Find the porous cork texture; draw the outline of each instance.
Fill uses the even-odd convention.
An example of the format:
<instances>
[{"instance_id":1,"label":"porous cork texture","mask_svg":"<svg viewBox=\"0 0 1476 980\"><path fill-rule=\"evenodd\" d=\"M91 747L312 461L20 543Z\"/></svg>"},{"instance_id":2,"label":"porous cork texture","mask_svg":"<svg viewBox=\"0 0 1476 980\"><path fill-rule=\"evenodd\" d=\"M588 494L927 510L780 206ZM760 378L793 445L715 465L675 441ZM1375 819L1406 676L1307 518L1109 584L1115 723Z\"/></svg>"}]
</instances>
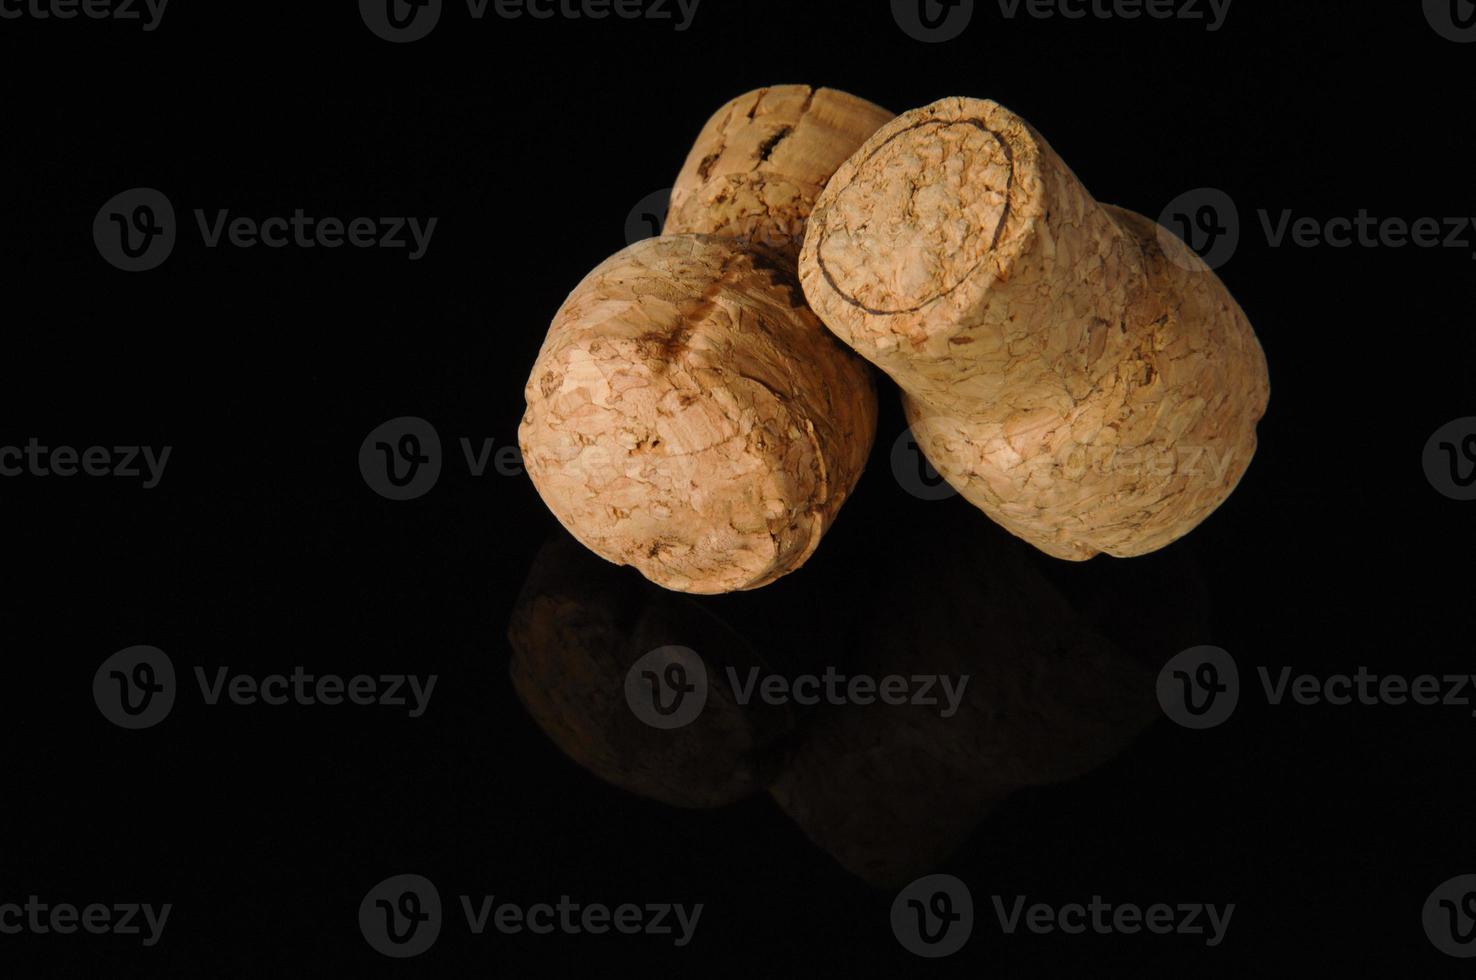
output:
<instances>
[{"instance_id":1,"label":"porous cork texture","mask_svg":"<svg viewBox=\"0 0 1476 980\"><path fill-rule=\"evenodd\" d=\"M1248 466L1270 393L1265 358L1245 315L1221 282L1193 253L1147 218L1097 203L1039 134L1017 116L992 101L951 97L898 117L878 130L837 172L818 200L809 221L799 266L803 288L814 310L835 334L899 383L918 446L960 494L1014 534L1059 559L1084 560L1102 552L1123 557L1153 552L1190 531L1229 496Z\"/></svg>"},{"instance_id":2,"label":"porous cork texture","mask_svg":"<svg viewBox=\"0 0 1476 980\"><path fill-rule=\"evenodd\" d=\"M866 139L893 116L888 110L843 92L803 85L783 85L758 89L733 99L714 114L700 133L675 183L664 234L699 233L731 237L768 246L794 262L799 252L806 221L817 198L836 169L859 148Z\"/></svg>"},{"instance_id":3,"label":"porous cork texture","mask_svg":"<svg viewBox=\"0 0 1476 980\"><path fill-rule=\"evenodd\" d=\"M866 365L837 343L808 308L785 262L767 250L718 237L683 234L640 241L604 262L580 283L555 316L525 389L527 409L518 434L527 471L556 518L585 546L614 563L633 566L654 583L679 591L708 594L758 588L799 567L813 552L860 475L875 433L875 389Z\"/></svg>"}]
</instances>

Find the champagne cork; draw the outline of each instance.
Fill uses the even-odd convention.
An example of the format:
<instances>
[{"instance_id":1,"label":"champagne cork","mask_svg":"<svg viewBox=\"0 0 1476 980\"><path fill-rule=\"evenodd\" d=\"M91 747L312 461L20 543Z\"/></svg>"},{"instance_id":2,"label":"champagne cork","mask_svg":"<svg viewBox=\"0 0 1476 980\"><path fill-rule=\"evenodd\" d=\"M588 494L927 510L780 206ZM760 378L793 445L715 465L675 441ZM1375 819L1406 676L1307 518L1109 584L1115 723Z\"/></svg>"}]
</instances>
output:
<instances>
[{"instance_id":1,"label":"champagne cork","mask_svg":"<svg viewBox=\"0 0 1476 980\"><path fill-rule=\"evenodd\" d=\"M887 110L841 91L802 85L783 85L758 89L733 99L714 114L700 133L675 183L664 234L700 233L724 236L770 247L793 263L797 259L806 221L817 197L838 167L893 115Z\"/></svg>"},{"instance_id":2,"label":"champagne cork","mask_svg":"<svg viewBox=\"0 0 1476 980\"><path fill-rule=\"evenodd\" d=\"M800 259L801 282L814 311L839 338L898 382L918 444L935 468L968 500L1014 534L1056 557L1080 561L1101 553L1124 557L1153 552L1192 530L1229 496L1248 467L1269 396L1266 361L1247 318L1218 277L1172 235L1141 215L1098 204L1042 137L1023 120L994 102L951 97L898 117L880 128L837 172L814 206Z\"/></svg>"},{"instance_id":3,"label":"champagne cork","mask_svg":"<svg viewBox=\"0 0 1476 980\"><path fill-rule=\"evenodd\" d=\"M873 381L865 364L837 343L805 304L791 270L769 250L713 236L679 235L645 240L625 249L592 271L558 310L529 378L519 438L528 474L555 516L587 548L672 590L706 594L758 588L801 566L814 551L859 477L873 441L877 413Z\"/></svg>"}]
</instances>

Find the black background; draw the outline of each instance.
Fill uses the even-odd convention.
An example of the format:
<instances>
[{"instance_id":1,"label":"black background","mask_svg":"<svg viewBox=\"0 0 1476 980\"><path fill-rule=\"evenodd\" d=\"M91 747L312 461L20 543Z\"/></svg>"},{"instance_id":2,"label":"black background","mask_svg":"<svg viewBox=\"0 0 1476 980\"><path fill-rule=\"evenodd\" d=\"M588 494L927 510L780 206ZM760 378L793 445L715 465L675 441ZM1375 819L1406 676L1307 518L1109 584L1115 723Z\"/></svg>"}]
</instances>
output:
<instances>
[{"instance_id":1,"label":"black background","mask_svg":"<svg viewBox=\"0 0 1476 980\"><path fill-rule=\"evenodd\" d=\"M727 99L766 83L803 82L842 88L900 112L950 94L995 98L1033 122L1099 199L1155 216L1182 191L1217 186L1240 204L1243 242L1221 274L1258 328L1274 387L1257 459L1231 501L1173 550L1200 569L1213 612L1206 636L1242 664L1421 673L1470 668L1471 506L1440 497L1421 474L1421 448L1437 426L1473 413L1472 251L1270 247L1255 215L1476 216L1471 183L1474 47L1440 38L1415 4L1235 2L1221 31L1185 22L1007 19L985 2L958 40L924 45L899 30L886 4L704 1L685 33L666 22L471 19L454 3L429 39L393 46L368 32L353 5L175 3L157 31L111 22L0 20L4 384L0 444L173 446L164 480L148 492L129 480L1 479L0 900L174 902L160 946L117 937L0 936L0 976L559 976L617 969L704 975L1273 976L1308 968L1454 976L1422 932L1419 908L1435 884L1476 869L1471 833L1469 708L1280 707L1251 695L1225 726L1196 734L1160 720L1114 762L1073 783L1020 793L989 817L946 870L970 882L982 916L966 950L942 963L914 959L891 936L888 893L847 875L763 797L709 812L672 809L610 788L565 759L528 719L507 682L509 614L532 557L557 526L525 477L468 476L456 439L514 444L525 378L554 309L587 271L622 246L631 207L671 183L703 121ZM808 608L803 634L772 638L842 666L855 652L837 641L860 599L982 517L960 500L922 503L893 480L887 456L904 423L887 388L873 465L812 563L764 592L705 603L762 633L764 601ZM115 729L91 703L91 677L105 656L132 644L158 645L181 667L440 674L426 717L374 709L206 707L186 696L166 723L142 733ZM436 880L444 897L489 892L510 899L705 903L691 947L652 937L469 936L451 924L426 956L396 963L370 950L355 924L360 897L381 878L408 870ZM1237 904L1226 942L1211 950L1194 938L1001 935L985 895ZM265 217L300 208L316 214L439 216L425 259L379 250L204 249L192 209ZM136 185L162 189L182 216L181 241L161 269L129 276L98 257L90 226L103 201ZM407 414L431 420L447 446L446 470L430 495L399 504L371 493L356 468L360 441L382 421ZM1006 540L1074 590L1111 587L1124 564L1105 558L1071 569ZM1123 599L1150 620L1174 598L1152 590ZM1135 650L1160 663L1179 649Z\"/></svg>"}]
</instances>

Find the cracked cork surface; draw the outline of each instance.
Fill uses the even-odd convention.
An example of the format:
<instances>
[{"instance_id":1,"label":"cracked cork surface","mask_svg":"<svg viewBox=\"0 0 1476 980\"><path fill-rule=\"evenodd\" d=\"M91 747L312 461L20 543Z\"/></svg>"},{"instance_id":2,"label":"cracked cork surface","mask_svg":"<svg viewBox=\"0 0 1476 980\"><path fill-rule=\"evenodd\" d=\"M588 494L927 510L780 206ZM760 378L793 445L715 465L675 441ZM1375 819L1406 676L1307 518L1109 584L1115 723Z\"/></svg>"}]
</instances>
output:
<instances>
[{"instance_id":1,"label":"cracked cork surface","mask_svg":"<svg viewBox=\"0 0 1476 980\"><path fill-rule=\"evenodd\" d=\"M1151 552L1189 532L1231 494L1249 464L1270 393L1265 357L1242 310L1214 273L1152 220L1097 203L1038 133L994 101L950 98L902 115L878 130L840 169L815 204L800 259L800 279L813 309L837 336L892 377L904 390L904 407L924 455L961 494L1005 528L1055 557L1081 561L1102 552L1125 557Z\"/></svg>"},{"instance_id":2,"label":"cracked cork surface","mask_svg":"<svg viewBox=\"0 0 1476 980\"><path fill-rule=\"evenodd\" d=\"M528 474L557 519L584 545L611 562L633 566L650 580L670 589L705 594L757 588L799 567L815 549L859 477L875 435L875 389L867 366L836 342L806 305L786 262L766 250L714 236L682 235L643 240L608 259L581 282L556 314L525 389L527 409L518 434Z\"/></svg>"},{"instance_id":3,"label":"cracked cork surface","mask_svg":"<svg viewBox=\"0 0 1476 980\"><path fill-rule=\"evenodd\" d=\"M731 101L712 116L699 135L674 185L665 234L696 233L731 237L770 247L792 262L797 258L807 219L815 201L836 169L878 128L893 117L889 111L844 92L802 85L781 85L754 90Z\"/></svg>"}]
</instances>

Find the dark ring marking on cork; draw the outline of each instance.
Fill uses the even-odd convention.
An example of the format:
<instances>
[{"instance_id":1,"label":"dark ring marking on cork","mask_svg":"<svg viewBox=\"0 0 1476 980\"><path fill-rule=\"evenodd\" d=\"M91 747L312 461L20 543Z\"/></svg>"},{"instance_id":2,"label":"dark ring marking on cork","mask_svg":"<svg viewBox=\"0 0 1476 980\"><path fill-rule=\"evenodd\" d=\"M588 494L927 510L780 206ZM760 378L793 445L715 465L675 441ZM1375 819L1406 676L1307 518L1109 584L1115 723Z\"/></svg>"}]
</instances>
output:
<instances>
[{"instance_id":1,"label":"dark ring marking on cork","mask_svg":"<svg viewBox=\"0 0 1476 980\"><path fill-rule=\"evenodd\" d=\"M917 123L894 134L877 146L856 169L857 173L890 143L903 135L927 126L971 125L994 137L1004 152L1009 171L1004 191L1005 202L988 251L996 250L1011 214L1011 197L1015 176L1013 150L1003 134L990 128L981 120L946 120L932 119ZM894 315L916 312L951 293L967 282L988 257L982 258L953 285L915 307L890 310L868 307L845 292L838 284L824 262L823 249L828 231L825 225L825 216L821 215L822 228L815 251L817 264L830 287L844 302L869 314L878 315Z\"/></svg>"}]
</instances>

